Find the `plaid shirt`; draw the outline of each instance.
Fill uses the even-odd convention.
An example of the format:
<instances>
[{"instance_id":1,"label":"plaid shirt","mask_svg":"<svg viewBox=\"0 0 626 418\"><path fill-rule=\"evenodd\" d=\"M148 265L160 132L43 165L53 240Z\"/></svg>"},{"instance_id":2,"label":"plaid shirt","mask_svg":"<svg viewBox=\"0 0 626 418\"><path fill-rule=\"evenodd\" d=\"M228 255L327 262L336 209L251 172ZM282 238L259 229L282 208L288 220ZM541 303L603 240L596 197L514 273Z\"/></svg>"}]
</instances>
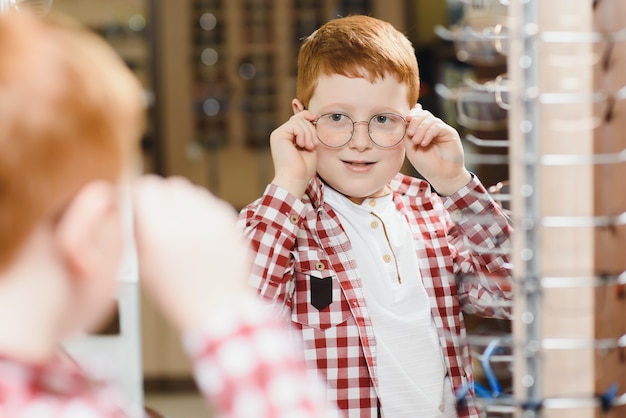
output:
<instances>
[{"instance_id":1,"label":"plaid shirt","mask_svg":"<svg viewBox=\"0 0 626 418\"><path fill-rule=\"evenodd\" d=\"M337 402L348 417L378 417L378 403L376 388L376 339L362 290L360 275L350 243L334 211L323 200L323 182L316 178L311 182L304 198L300 200L283 189L270 184L261 198L242 210L239 224L250 241L254 258L254 265L250 283L257 288L262 296L283 309L300 332L305 345L305 356L311 369L317 369L327 382L329 398ZM508 245L512 230L508 219L476 178L455 194L444 199L432 192L427 182L399 174L391 182L396 207L407 219L415 239L422 280L430 300L432 316L438 330L446 366L454 389L473 381L472 366L462 311L483 316L506 318L510 316L510 305L502 302L511 300L511 275L508 255L498 249ZM460 417L478 417L479 413L471 396L457 408Z\"/></svg>"},{"instance_id":2,"label":"plaid shirt","mask_svg":"<svg viewBox=\"0 0 626 418\"><path fill-rule=\"evenodd\" d=\"M252 303L254 307L234 316L224 313L207 325L207 331L185 336L185 346L194 363L194 371L198 385L212 408L212 416L216 418L291 418L295 417L310 418L338 417L338 412L326 403L323 385L320 381L304 383L308 378L301 351L293 343L293 338L282 322L276 320L267 309L257 309L258 304ZM143 416L143 411L133 415L111 383L88 377L84 371L61 362L38 365L28 364L0 356L0 418L125 418Z\"/></svg>"}]
</instances>

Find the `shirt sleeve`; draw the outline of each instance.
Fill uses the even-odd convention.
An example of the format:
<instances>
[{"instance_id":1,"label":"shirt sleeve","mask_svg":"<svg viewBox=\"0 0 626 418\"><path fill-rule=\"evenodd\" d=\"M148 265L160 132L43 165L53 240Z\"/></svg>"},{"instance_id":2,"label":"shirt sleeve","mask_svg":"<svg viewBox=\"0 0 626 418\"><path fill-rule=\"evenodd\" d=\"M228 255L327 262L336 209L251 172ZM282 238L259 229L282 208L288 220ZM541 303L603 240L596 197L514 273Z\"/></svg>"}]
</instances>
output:
<instances>
[{"instance_id":1,"label":"shirt sleeve","mask_svg":"<svg viewBox=\"0 0 626 418\"><path fill-rule=\"evenodd\" d=\"M292 304L294 268L294 259L293 254L298 232L306 220L306 206L302 201L280 187L270 184L266 189L262 197L241 211L238 225L249 243L252 255L252 270L249 281L250 285L259 291L261 296L276 306L283 308L283 313L287 313Z\"/></svg>"},{"instance_id":2,"label":"shirt sleeve","mask_svg":"<svg viewBox=\"0 0 626 418\"><path fill-rule=\"evenodd\" d=\"M509 318L511 313L512 285L511 239L513 230L510 219L492 198L477 177L473 176L469 184L444 200L444 206L450 214L452 225L450 232L450 240L457 253L456 274L459 279L457 284L460 300L466 312L489 317Z\"/></svg>"},{"instance_id":3,"label":"shirt sleeve","mask_svg":"<svg viewBox=\"0 0 626 418\"><path fill-rule=\"evenodd\" d=\"M199 388L212 408L216 418L287 418L340 417L334 405L326 400L325 387L315 373L307 370L299 343L291 333L286 323L278 318L273 310L261 300L255 300L240 308L214 315L204 328L185 335L184 345L194 365L194 374Z\"/></svg>"}]
</instances>

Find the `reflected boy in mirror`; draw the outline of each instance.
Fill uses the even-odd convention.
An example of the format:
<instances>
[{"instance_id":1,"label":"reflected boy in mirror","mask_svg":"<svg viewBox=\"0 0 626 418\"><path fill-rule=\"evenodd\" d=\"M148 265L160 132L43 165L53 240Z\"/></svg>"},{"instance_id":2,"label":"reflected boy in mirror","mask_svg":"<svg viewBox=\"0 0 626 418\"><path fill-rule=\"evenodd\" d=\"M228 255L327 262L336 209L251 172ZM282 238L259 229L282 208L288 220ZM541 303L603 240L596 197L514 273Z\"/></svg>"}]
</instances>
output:
<instances>
[{"instance_id":1,"label":"reflected boy in mirror","mask_svg":"<svg viewBox=\"0 0 626 418\"><path fill-rule=\"evenodd\" d=\"M367 16L352 16L329 21L305 40L298 56L297 98L292 101L294 115L271 134L270 142L275 174L262 196L240 212L240 225L249 240L255 258L250 282L265 299L281 307L304 341L309 368L319 371L328 384L328 395L349 417L478 417L471 393L466 402L456 404L454 390L472 384L473 374L462 311L489 317L510 318L509 308L511 271L508 255L501 247L507 245L512 231L509 221L479 180L466 169L460 137L455 130L418 105L419 73L413 47L405 36L388 23ZM422 180L399 173L405 159L426 179Z\"/></svg>"}]
</instances>

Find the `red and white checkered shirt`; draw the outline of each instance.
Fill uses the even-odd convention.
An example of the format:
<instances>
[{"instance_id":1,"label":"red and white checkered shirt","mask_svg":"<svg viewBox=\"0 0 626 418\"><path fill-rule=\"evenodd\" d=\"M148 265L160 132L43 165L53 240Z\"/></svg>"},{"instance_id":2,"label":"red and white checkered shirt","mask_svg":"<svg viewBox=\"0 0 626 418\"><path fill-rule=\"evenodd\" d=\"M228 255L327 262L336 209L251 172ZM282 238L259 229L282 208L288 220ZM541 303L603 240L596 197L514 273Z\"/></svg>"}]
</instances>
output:
<instances>
[{"instance_id":1,"label":"red and white checkered shirt","mask_svg":"<svg viewBox=\"0 0 626 418\"><path fill-rule=\"evenodd\" d=\"M250 241L254 259L253 271L250 282L265 299L282 308L299 330L305 346L305 356L310 368L318 370L327 382L329 399L336 401L348 417L377 417L379 412L376 390L376 341L361 284L361 278L350 243L335 212L323 200L324 185L318 177L311 182L304 199L298 199L282 188L270 184L261 198L242 210L239 224ZM477 178L453 195L443 199L431 191L428 182L399 174L391 182L396 207L406 218L416 241L416 255L420 261L421 276L431 304L432 317L438 330L448 374L455 389L474 381L462 310L481 316L506 318L510 317L510 304L501 302L511 300L511 275L509 255L501 249L508 246L512 230L509 220L490 196ZM457 407L459 417L479 417L478 411L471 397Z\"/></svg>"},{"instance_id":2,"label":"red and white checkered shirt","mask_svg":"<svg viewBox=\"0 0 626 418\"><path fill-rule=\"evenodd\" d=\"M199 387L211 406L212 416L216 418L319 418L336 417L340 415L335 406L325 400L323 383L311 380L303 359L301 347L294 344L293 336L283 322L278 320L266 307L260 308L260 304L252 303L253 307L223 314L206 325L208 330L185 336L185 345L194 363L194 372ZM132 416L116 389L109 382L97 381L87 376L85 372L60 361L41 365L28 364L0 356L0 418L128 418Z\"/></svg>"}]
</instances>

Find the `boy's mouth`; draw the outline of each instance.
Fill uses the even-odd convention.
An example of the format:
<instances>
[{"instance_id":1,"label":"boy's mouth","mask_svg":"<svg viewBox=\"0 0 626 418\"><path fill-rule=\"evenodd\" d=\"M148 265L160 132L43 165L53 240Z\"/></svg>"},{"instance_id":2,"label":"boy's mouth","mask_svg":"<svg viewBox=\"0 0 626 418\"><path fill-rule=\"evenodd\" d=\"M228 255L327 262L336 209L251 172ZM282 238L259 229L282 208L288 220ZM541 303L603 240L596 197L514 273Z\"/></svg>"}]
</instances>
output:
<instances>
[{"instance_id":1,"label":"boy's mouth","mask_svg":"<svg viewBox=\"0 0 626 418\"><path fill-rule=\"evenodd\" d=\"M351 161L343 160L344 163L352 166L359 167L363 167L368 166L374 164L373 162L361 161Z\"/></svg>"},{"instance_id":2,"label":"boy's mouth","mask_svg":"<svg viewBox=\"0 0 626 418\"><path fill-rule=\"evenodd\" d=\"M375 166L375 162L364 161L358 160L344 160L342 161L346 168L348 170L355 173L367 173Z\"/></svg>"}]
</instances>

